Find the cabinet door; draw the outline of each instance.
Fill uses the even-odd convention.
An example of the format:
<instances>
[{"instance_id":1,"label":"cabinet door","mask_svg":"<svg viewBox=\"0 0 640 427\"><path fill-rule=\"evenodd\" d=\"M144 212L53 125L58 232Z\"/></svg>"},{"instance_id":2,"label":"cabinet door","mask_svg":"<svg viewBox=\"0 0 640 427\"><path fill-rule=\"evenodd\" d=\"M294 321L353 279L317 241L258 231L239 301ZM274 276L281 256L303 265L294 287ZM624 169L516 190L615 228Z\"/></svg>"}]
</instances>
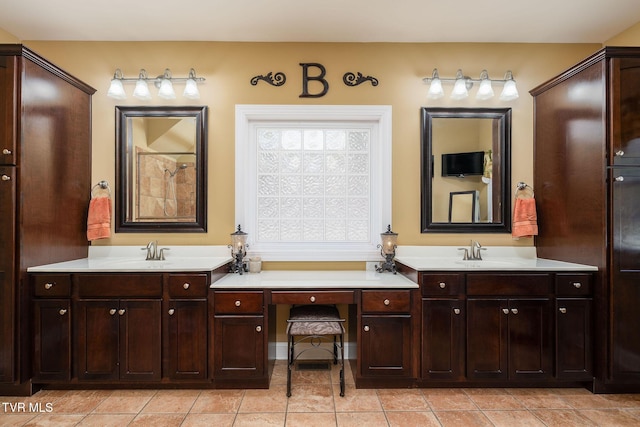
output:
<instances>
[{"instance_id":1,"label":"cabinet door","mask_svg":"<svg viewBox=\"0 0 640 427\"><path fill-rule=\"evenodd\" d=\"M361 345L359 352L361 375L366 376L403 376L407 377L411 375L411 315L362 315Z\"/></svg>"},{"instance_id":2,"label":"cabinet door","mask_svg":"<svg viewBox=\"0 0 640 427\"><path fill-rule=\"evenodd\" d=\"M638 106L640 99L640 58L613 58L612 63L611 74L612 78L611 129L612 133L611 146L613 163L617 165L630 164L640 165L640 146L637 142L640 137L640 110Z\"/></svg>"},{"instance_id":3,"label":"cabinet door","mask_svg":"<svg viewBox=\"0 0 640 427\"><path fill-rule=\"evenodd\" d=\"M465 330L465 318L464 301L457 299L423 299L422 338L422 379L460 380L464 378Z\"/></svg>"},{"instance_id":4,"label":"cabinet door","mask_svg":"<svg viewBox=\"0 0 640 427\"><path fill-rule=\"evenodd\" d=\"M115 380L119 378L118 365L118 345L119 327L118 314L119 304L118 300L78 300L74 318L76 338L76 365L78 380Z\"/></svg>"},{"instance_id":5,"label":"cabinet door","mask_svg":"<svg viewBox=\"0 0 640 427\"><path fill-rule=\"evenodd\" d=\"M610 291L613 304L611 312L612 320L612 374L614 379L626 382L640 380L640 341L638 334L640 323L640 311L637 306L640 299L640 237L640 167L635 168L615 168L610 177L613 196L612 252L611 283Z\"/></svg>"},{"instance_id":6,"label":"cabinet door","mask_svg":"<svg viewBox=\"0 0 640 427\"><path fill-rule=\"evenodd\" d=\"M34 380L59 381L69 381L71 377L71 344L70 335L71 331L70 308L70 300L35 300L34 307Z\"/></svg>"},{"instance_id":7,"label":"cabinet door","mask_svg":"<svg viewBox=\"0 0 640 427\"><path fill-rule=\"evenodd\" d=\"M168 330L166 347L167 371L166 375L171 379L203 380L207 378L207 300L169 300L166 318L166 322Z\"/></svg>"},{"instance_id":8,"label":"cabinet door","mask_svg":"<svg viewBox=\"0 0 640 427\"><path fill-rule=\"evenodd\" d=\"M118 312L119 320L119 338L120 342L119 361L119 378L123 380L156 381L161 380L161 300L144 300L133 299L129 300L120 300Z\"/></svg>"},{"instance_id":9,"label":"cabinet door","mask_svg":"<svg viewBox=\"0 0 640 427\"><path fill-rule=\"evenodd\" d=\"M593 377L592 361L593 355L592 332L593 328L592 321L592 300L585 298L570 299L566 298L559 298L556 302L556 362L557 370L556 375L558 379L589 380Z\"/></svg>"},{"instance_id":10,"label":"cabinet door","mask_svg":"<svg viewBox=\"0 0 640 427\"><path fill-rule=\"evenodd\" d=\"M265 373L265 345L264 316L216 316L214 320L214 378L219 379L246 379L261 378Z\"/></svg>"},{"instance_id":11,"label":"cabinet door","mask_svg":"<svg viewBox=\"0 0 640 427\"><path fill-rule=\"evenodd\" d=\"M509 301L509 313L508 317L509 333L509 379L532 379L551 378L553 365L552 316L552 302L548 299L514 299Z\"/></svg>"},{"instance_id":12,"label":"cabinet door","mask_svg":"<svg viewBox=\"0 0 640 427\"><path fill-rule=\"evenodd\" d=\"M508 379L508 335L509 307L507 299L474 299L467 299L467 379Z\"/></svg>"},{"instance_id":13,"label":"cabinet door","mask_svg":"<svg viewBox=\"0 0 640 427\"><path fill-rule=\"evenodd\" d=\"M17 128L16 123L16 108L17 78L18 74L17 69L17 62L15 56L0 56L0 165L16 165L16 136L14 133Z\"/></svg>"},{"instance_id":14,"label":"cabinet door","mask_svg":"<svg viewBox=\"0 0 640 427\"><path fill-rule=\"evenodd\" d=\"M14 378L13 358L14 352L14 317L16 304L14 296L15 282L15 232L16 192L15 167L0 166L0 348L4 349L0 353L0 382L12 382Z\"/></svg>"}]
</instances>

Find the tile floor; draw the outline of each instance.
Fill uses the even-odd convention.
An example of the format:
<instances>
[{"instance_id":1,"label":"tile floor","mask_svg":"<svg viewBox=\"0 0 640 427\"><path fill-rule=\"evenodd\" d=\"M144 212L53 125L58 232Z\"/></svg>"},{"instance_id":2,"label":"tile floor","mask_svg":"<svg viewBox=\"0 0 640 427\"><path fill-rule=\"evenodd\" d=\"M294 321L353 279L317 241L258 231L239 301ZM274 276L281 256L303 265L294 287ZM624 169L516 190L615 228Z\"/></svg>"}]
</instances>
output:
<instances>
[{"instance_id":1,"label":"tile floor","mask_svg":"<svg viewBox=\"0 0 640 427\"><path fill-rule=\"evenodd\" d=\"M276 363L270 389L262 390L85 390L78 391L43 390L30 397L0 397L0 426L151 426L155 427L176 426L235 426L303 426L307 427L350 426L365 427L388 426L465 426L640 426L640 394L595 395L584 389L358 389L354 388L352 375L347 366L346 397L339 397L338 371L294 371L292 397L286 398L286 361Z\"/></svg>"}]
</instances>

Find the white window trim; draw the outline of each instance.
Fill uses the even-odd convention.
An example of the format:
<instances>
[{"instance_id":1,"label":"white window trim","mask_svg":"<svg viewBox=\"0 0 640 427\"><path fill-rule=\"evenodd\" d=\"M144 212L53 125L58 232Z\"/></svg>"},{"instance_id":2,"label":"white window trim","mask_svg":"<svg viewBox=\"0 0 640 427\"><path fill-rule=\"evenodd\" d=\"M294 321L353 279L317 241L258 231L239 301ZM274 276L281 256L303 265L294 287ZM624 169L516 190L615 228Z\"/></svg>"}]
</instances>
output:
<instances>
[{"instance_id":1,"label":"white window trim","mask_svg":"<svg viewBox=\"0 0 640 427\"><path fill-rule=\"evenodd\" d=\"M376 247L380 242L380 233L384 232L391 222L392 108L384 105L324 105L320 106L300 105L236 105L235 130L236 135L235 148L235 223L242 225L243 231L248 232L249 256L259 256L266 261L379 261L381 251ZM372 134L371 144L372 164L371 185L377 192L371 194L372 205L371 218L371 240L365 243L316 243L304 242L298 243L256 244L255 239L255 216L251 217L256 210L255 195L251 188L256 171L248 171L246 166L255 165L255 151L250 150L250 135L252 123L257 121L341 121L350 122L359 121L374 122L378 131Z\"/></svg>"}]
</instances>

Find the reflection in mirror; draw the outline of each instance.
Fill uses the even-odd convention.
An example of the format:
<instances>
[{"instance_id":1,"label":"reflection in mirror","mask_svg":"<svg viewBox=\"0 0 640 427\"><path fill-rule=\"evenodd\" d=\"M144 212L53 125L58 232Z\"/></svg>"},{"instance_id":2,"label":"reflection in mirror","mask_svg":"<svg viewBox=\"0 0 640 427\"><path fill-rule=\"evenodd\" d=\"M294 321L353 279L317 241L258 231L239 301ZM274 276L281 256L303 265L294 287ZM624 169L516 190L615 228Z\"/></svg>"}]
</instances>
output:
<instances>
[{"instance_id":1,"label":"reflection in mirror","mask_svg":"<svg viewBox=\"0 0 640 427\"><path fill-rule=\"evenodd\" d=\"M421 186L422 208L421 220L422 232L479 232L510 232L510 153L511 109L422 108L422 179Z\"/></svg>"},{"instance_id":2,"label":"reflection in mirror","mask_svg":"<svg viewBox=\"0 0 640 427\"><path fill-rule=\"evenodd\" d=\"M116 188L118 204L116 211L116 232L206 232L206 165L205 161L206 141L206 107L116 107L117 119L117 179Z\"/></svg>"}]
</instances>

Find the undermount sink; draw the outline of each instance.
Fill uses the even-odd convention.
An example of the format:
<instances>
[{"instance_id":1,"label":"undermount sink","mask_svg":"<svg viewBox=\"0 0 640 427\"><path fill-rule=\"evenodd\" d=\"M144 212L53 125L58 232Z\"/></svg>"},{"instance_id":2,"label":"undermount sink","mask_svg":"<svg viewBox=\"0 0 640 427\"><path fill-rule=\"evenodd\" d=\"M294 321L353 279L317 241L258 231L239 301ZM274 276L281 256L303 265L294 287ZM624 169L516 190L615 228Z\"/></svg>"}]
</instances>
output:
<instances>
[{"instance_id":1,"label":"undermount sink","mask_svg":"<svg viewBox=\"0 0 640 427\"><path fill-rule=\"evenodd\" d=\"M463 266L467 268L510 268L519 267L523 266L522 262L510 261L477 260L476 260L459 260L454 262L455 264Z\"/></svg>"}]
</instances>

